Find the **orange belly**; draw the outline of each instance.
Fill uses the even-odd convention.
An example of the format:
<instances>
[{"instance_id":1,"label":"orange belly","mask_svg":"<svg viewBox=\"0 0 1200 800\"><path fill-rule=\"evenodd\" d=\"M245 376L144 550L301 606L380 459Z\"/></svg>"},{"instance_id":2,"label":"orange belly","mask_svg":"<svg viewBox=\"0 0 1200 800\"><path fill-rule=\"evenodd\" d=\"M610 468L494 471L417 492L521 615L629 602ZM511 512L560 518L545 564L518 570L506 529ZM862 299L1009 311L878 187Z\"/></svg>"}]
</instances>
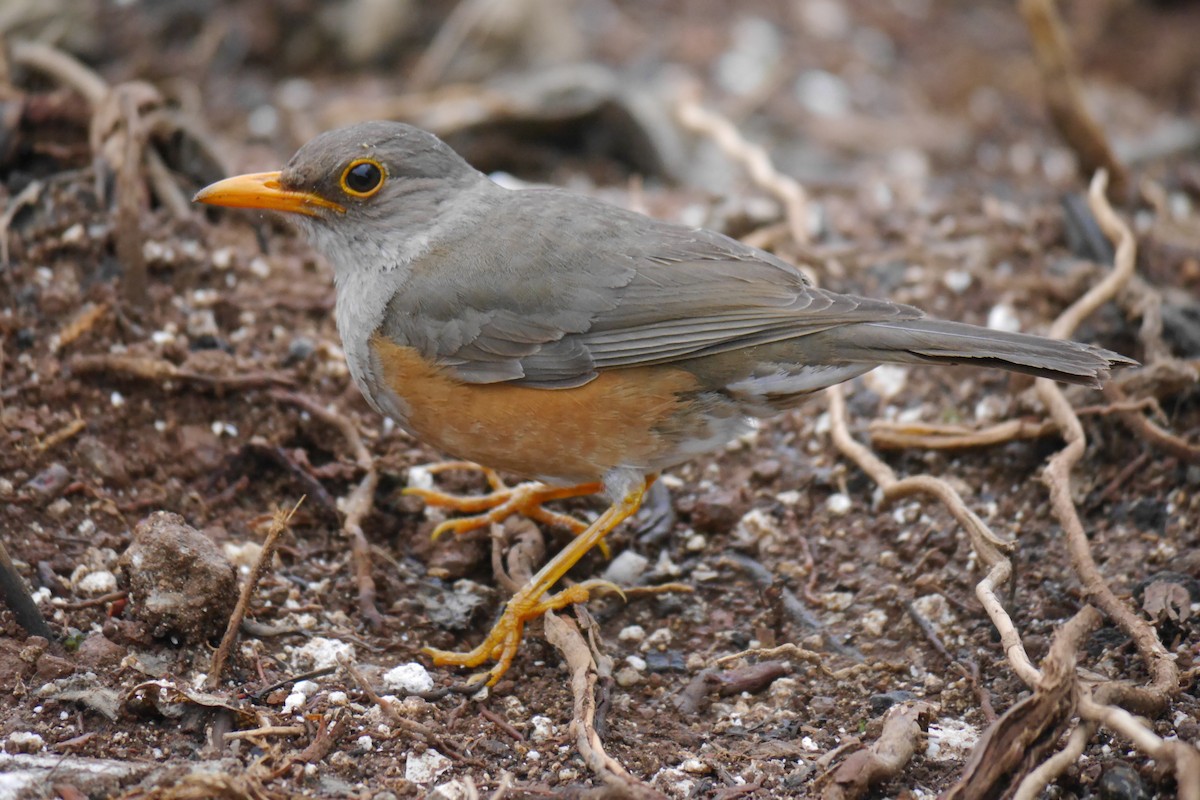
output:
<instances>
[{"instance_id":1,"label":"orange belly","mask_svg":"<svg viewBox=\"0 0 1200 800\"><path fill-rule=\"evenodd\" d=\"M616 467L633 467L648 471L677 449L681 433L678 416L690 403L685 394L696 389L696 379L686 371L659 366L608 370L584 386L560 390L531 388L506 384L464 384L422 358L416 351L376 335L370 344L382 368L382 375L405 413L401 422L413 435L447 454L518 475L558 483L579 483L601 480L607 471Z\"/></svg>"}]
</instances>

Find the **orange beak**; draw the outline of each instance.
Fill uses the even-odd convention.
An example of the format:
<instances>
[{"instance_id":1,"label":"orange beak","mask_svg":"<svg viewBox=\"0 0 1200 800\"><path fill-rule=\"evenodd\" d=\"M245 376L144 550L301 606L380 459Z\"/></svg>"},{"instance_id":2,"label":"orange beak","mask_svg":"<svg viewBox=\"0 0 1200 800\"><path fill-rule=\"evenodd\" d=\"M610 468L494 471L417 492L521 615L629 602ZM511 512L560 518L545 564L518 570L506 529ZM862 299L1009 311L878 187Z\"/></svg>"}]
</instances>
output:
<instances>
[{"instance_id":1,"label":"orange beak","mask_svg":"<svg viewBox=\"0 0 1200 800\"><path fill-rule=\"evenodd\" d=\"M283 189L280 183L280 171L240 175L219 181L202 189L194 196L193 201L219 206L260 209L303 214L309 216L319 216L321 208L345 214L345 207L313 193Z\"/></svg>"}]
</instances>

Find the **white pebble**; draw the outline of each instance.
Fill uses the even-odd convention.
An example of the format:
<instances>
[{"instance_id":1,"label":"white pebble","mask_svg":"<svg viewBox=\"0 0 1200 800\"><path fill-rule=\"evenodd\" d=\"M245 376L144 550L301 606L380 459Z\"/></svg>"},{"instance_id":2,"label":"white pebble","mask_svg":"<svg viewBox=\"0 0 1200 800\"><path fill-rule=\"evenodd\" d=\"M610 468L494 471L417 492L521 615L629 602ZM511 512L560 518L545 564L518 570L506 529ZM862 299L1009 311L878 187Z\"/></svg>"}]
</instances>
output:
<instances>
[{"instance_id":1,"label":"white pebble","mask_svg":"<svg viewBox=\"0 0 1200 800\"><path fill-rule=\"evenodd\" d=\"M908 368L896 365L881 365L864 376L864 381L870 389L885 400L890 400L902 392L905 386L908 374Z\"/></svg>"},{"instance_id":2,"label":"white pebble","mask_svg":"<svg viewBox=\"0 0 1200 800\"><path fill-rule=\"evenodd\" d=\"M634 585L645 571L649 564L649 560L644 556L627 549L615 557L605 570L603 578L619 585L626 586Z\"/></svg>"},{"instance_id":3,"label":"white pebble","mask_svg":"<svg viewBox=\"0 0 1200 800\"><path fill-rule=\"evenodd\" d=\"M408 468L407 475L407 483L409 488L415 489L432 490L435 488L434 483L433 474L428 467L424 466L416 465Z\"/></svg>"},{"instance_id":4,"label":"white pebble","mask_svg":"<svg viewBox=\"0 0 1200 800\"><path fill-rule=\"evenodd\" d=\"M964 270L948 270L943 276L943 282L946 287L956 294L962 295L970 286L973 280L973 276L968 272Z\"/></svg>"},{"instance_id":5,"label":"white pebble","mask_svg":"<svg viewBox=\"0 0 1200 800\"><path fill-rule=\"evenodd\" d=\"M293 691L287 697L284 702L283 711L284 714L289 714L298 709L302 709L307 701L307 695L301 692Z\"/></svg>"},{"instance_id":6,"label":"white pebble","mask_svg":"<svg viewBox=\"0 0 1200 800\"><path fill-rule=\"evenodd\" d=\"M270 276L271 269L268 261L262 257L258 256L251 260L248 266L249 271L258 278L264 279Z\"/></svg>"},{"instance_id":7,"label":"white pebble","mask_svg":"<svg viewBox=\"0 0 1200 800\"><path fill-rule=\"evenodd\" d=\"M119 408L125 405L125 400L122 394L117 391L113 391L110 396L110 402L113 408Z\"/></svg>"},{"instance_id":8,"label":"white pebble","mask_svg":"<svg viewBox=\"0 0 1200 800\"><path fill-rule=\"evenodd\" d=\"M552 722L548 717L541 715L535 715L530 720L532 727L530 738L533 741L545 741L551 738L556 734L556 730Z\"/></svg>"},{"instance_id":9,"label":"white pebble","mask_svg":"<svg viewBox=\"0 0 1200 800\"><path fill-rule=\"evenodd\" d=\"M431 748L420 754L409 753L406 757L405 770L405 779L413 783L422 784L432 783L439 776L451 768L453 762L436 750Z\"/></svg>"},{"instance_id":10,"label":"white pebble","mask_svg":"<svg viewBox=\"0 0 1200 800\"><path fill-rule=\"evenodd\" d=\"M294 652L299 662L309 664L315 669L321 669L338 666L339 658L344 658L352 664L355 658L355 650L353 646L347 643L336 640L320 637L314 637Z\"/></svg>"},{"instance_id":11,"label":"white pebble","mask_svg":"<svg viewBox=\"0 0 1200 800\"><path fill-rule=\"evenodd\" d=\"M673 636L670 628L659 628L652 632L647 638L644 643L643 650L655 647L665 647L671 643Z\"/></svg>"},{"instance_id":12,"label":"white pebble","mask_svg":"<svg viewBox=\"0 0 1200 800\"><path fill-rule=\"evenodd\" d=\"M76 585L76 589L83 593L91 595L98 595L107 594L117 590L117 581L115 576L111 571L103 570L86 574Z\"/></svg>"},{"instance_id":13,"label":"white pebble","mask_svg":"<svg viewBox=\"0 0 1200 800\"><path fill-rule=\"evenodd\" d=\"M427 671L421 664L413 662L396 666L383 675L383 684L390 690L407 694L413 694L426 692L434 689L434 681Z\"/></svg>"},{"instance_id":14,"label":"white pebble","mask_svg":"<svg viewBox=\"0 0 1200 800\"><path fill-rule=\"evenodd\" d=\"M349 700L347 694L342 691L333 691L328 694L327 700L330 705L339 706L343 706L348 705Z\"/></svg>"},{"instance_id":15,"label":"white pebble","mask_svg":"<svg viewBox=\"0 0 1200 800\"><path fill-rule=\"evenodd\" d=\"M826 502L827 510L832 514L839 516L844 515L850 511L852 506L851 498L847 494L838 492L831 495Z\"/></svg>"},{"instance_id":16,"label":"white pebble","mask_svg":"<svg viewBox=\"0 0 1200 800\"><path fill-rule=\"evenodd\" d=\"M999 303L988 312L987 327L996 330L1008 332L1019 332L1021 327L1019 318L1014 307L1007 303Z\"/></svg>"},{"instance_id":17,"label":"white pebble","mask_svg":"<svg viewBox=\"0 0 1200 800\"><path fill-rule=\"evenodd\" d=\"M862 616L861 624L864 633L873 637L880 637L885 629L888 618L886 613L880 609L872 609Z\"/></svg>"},{"instance_id":18,"label":"white pebble","mask_svg":"<svg viewBox=\"0 0 1200 800\"><path fill-rule=\"evenodd\" d=\"M646 635L644 628L639 625L631 625L622 629L618 634L618 640L624 642L630 642L634 643L642 641Z\"/></svg>"},{"instance_id":19,"label":"white pebble","mask_svg":"<svg viewBox=\"0 0 1200 800\"><path fill-rule=\"evenodd\" d=\"M619 686L623 688L628 688L634 686L641 681L641 676L639 672L631 667L625 666L617 670L614 675L614 679Z\"/></svg>"},{"instance_id":20,"label":"white pebble","mask_svg":"<svg viewBox=\"0 0 1200 800\"><path fill-rule=\"evenodd\" d=\"M369 752L373 750L373 738L369 735L365 735L358 737L357 742L358 747L363 750Z\"/></svg>"}]
</instances>

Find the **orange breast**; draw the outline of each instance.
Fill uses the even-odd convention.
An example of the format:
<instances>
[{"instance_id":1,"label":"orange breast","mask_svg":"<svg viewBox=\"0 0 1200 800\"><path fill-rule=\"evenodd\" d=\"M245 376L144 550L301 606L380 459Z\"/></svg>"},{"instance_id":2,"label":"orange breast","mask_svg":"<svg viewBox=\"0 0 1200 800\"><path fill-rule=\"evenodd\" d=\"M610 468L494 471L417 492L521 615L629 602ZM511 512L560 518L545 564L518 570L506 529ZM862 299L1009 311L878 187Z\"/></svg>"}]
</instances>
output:
<instances>
[{"instance_id":1,"label":"orange breast","mask_svg":"<svg viewBox=\"0 0 1200 800\"><path fill-rule=\"evenodd\" d=\"M676 448L680 421L675 417L690 402L683 395L696 389L696 379L686 371L658 366L605 371L583 387L557 390L498 384L464 384L425 360L414 350L376 335L370 344L381 366L383 378L408 413L403 423L413 435L447 454L526 477L561 483L579 483L601 480L607 470L619 466L650 467Z\"/></svg>"}]
</instances>

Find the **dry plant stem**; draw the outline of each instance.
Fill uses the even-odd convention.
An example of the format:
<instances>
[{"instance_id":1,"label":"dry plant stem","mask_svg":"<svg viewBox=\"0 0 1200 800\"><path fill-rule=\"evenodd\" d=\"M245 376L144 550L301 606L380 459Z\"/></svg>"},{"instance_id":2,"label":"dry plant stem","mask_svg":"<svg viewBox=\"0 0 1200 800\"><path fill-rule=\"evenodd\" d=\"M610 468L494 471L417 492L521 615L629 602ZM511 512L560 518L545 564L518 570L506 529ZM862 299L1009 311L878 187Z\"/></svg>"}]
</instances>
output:
<instances>
[{"instance_id":1,"label":"dry plant stem","mask_svg":"<svg viewBox=\"0 0 1200 800\"><path fill-rule=\"evenodd\" d=\"M56 353L62 348L71 344L94 327L98 321L108 313L110 306L106 303L95 303L87 302L80 310L51 340L50 346L52 351Z\"/></svg>"},{"instance_id":2,"label":"dry plant stem","mask_svg":"<svg viewBox=\"0 0 1200 800\"><path fill-rule=\"evenodd\" d=\"M79 416L77 416L64 426L37 444L34 448L36 452L41 453L53 448L75 436L87 427L87 422Z\"/></svg>"},{"instance_id":3,"label":"dry plant stem","mask_svg":"<svg viewBox=\"0 0 1200 800\"><path fill-rule=\"evenodd\" d=\"M573 713L570 729L575 736L577 749L588 767L609 786L629 797L659 800L666 800L664 796L626 771L622 765L606 753L594 726L596 707L595 694L596 674L590 649L574 623L552 612L546 612L543 618L546 639L563 654L571 674L571 687L574 700Z\"/></svg>"},{"instance_id":4,"label":"dry plant stem","mask_svg":"<svg viewBox=\"0 0 1200 800\"><path fill-rule=\"evenodd\" d=\"M228 741L240 739L275 736L295 736L304 734L307 730L302 726L267 726L250 730L233 731L224 734L224 739Z\"/></svg>"},{"instance_id":5,"label":"dry plant stem","mask_svg":"<svg viewBox=\"0 0 1200 800\"><path fill-rule=\"evenodd\" d=\"M67 53L44 43L28 41L14 41L11 45L11 55L14 63L37 70L76 90L94 107L104 99L109 90L108 84L95 72Z\"/></svg>"},{"instance_id":6,"label":"dry plant stem","mask_svg":"<svg viewBox=\"0 0 1200 800\"><path fill-rule=\"evenodd\" d=\"M1079 692L1078 681L1075 673L1076 653L1084 640L1103 621L1100 613L1090 606L1085 606L1057 630L1049 653L1044 661L1032 694L1017 702L987 729L974 749L958 780L945 795L946 800L991 800L1006 796L1011 785L1024 774L1032 772L1058 740L1074 714Z\"/></svg>"},{"instance_id":7,"label":"dry plant stem","mask_svg":"<svg viewBox=\"0 0 1200 800\"><path fill-rule=\"evenodd\" d=\"M306 748L295 756L294 764L306 764L319 762L325 758L348 729L353 718L351 714L335 712L333 725L329 724L330 716L322 718L321 726L317 734Z\"/></svg>"},{"instance_id":8,"label":"dry plant stem","mask_svg":"<svg viewBox=\"0 0 1200 800\"><path fill-rule=\"evenodd\" d=\"M302 497L290 511L276 510L258 558L247 581L243 586L221 642L214 653L206 683L206 689L215 690L220 684L225 665L237 637L238 631L248 609L250 601L262 577L265 573L273 558L281 537L299 506L303 501Z\"/></svg>"},{"instance_id":9,"label":"dry plant stem","mask_svg":"<svg viewBox=\"0 0 1200 800\"><path fill-rule=\"evenodd\" d=\"M804 189L797 181L777 171L763 148L746 140L730 120L702 106L689 90L680 98L675 109L677 118L685 128L712 138L724 152L744 167L755 184L772 194L782 203L790 233L797 244L803 246L808 244L808 197Z\"/></svg>"},{"instance_id":10,"label":"dry plant stem","mask_svg":"<svg viewBox=\"0 0 1200 800\"><path fill-rule=\"evenodd\" d=\"M104 353L71 356L66 365L74 374L111 373L125 377L147 380L174 380L209 387L215 392L270 387L289 387L294 385L294 381L286 376L269 373L250 373L238 375L220 375L201 373L181 368L163 359L137 355Z\"/></svg>"},{"instance_id":11,"label":"dry plant stem","mask_svg":"<svg viewBox=\"0 0 1200 800\"><path fill-rule=\"evenodd\" d=\"M886 450L909 449L927 449L948 450L987 447L1016 440L1041 438L1058 431L1051 422L1013 419L979 429L958 425L938 425L888 422L880 420L870 422L869 434L873 448Z\"/></svg>"},{"instance_id":12,"label":"dry plant stem","mask_svg":"<svg viewBox=\"0 0 1200 800\"><path fill-rule=\"evenodd\" d=\"M916 702L897 705L888 710L879 739L870 748L857 751L848 756L831 775L822 793L823 800L856 800L867 795L873 786L897 776L915 753L923 734L920 718L930 714L934 708L930 703Z\"/></svg>"},{"instance_id":13,"label":"dry plant stem","mask_svg":"<svg viewBox=\"0 0 1200 800\"><path fill-rule=\"evenodd\" d=\"M1132 410L1118 409L1116 412L1121 420L1131 431L1154 447L1163 451L1181 460L1191 463L1200 463L1200 445L1194 445L1164 429L1142 414ZM1123 391L1116 384L1110 384L1104 388L1104 395L1116 405L1128 403Z\"/></svg>"},{"instance_id":14,"label":"dry plant stem","mask_svg":"<svg viewBox=\"0 0 1200 800\"><path fill-rule=\"evenodd\" d=\"M849 432L843 389L839 384L826 390L831 421L831 437L838 450L872 478L883 490L885 500L890 502L914 494L928 494L941 501L964 529L981 561L989 570L988 575L976 586L976 593L1000 635L1006 656L1015 672L1027 685L1034 685L1040 674L1027 655L1016 629L995 592L997 588L1008 580L1011 574L1011 562L1002 552L1010 545L997 537L979 517L970 510L956 491L946 482L929 475L921 475L898 480L893 470L865 446L853 439Z\"/></svg>"},{"instance_id":15,"label":"dry plant stem","mask_svg":"<svg viewBox=\"0 0 1200 800\"><path fill-rule=\"evenodd\" d=\"M1124 197L1130 183L1124 166L1115 156L1104 132L1086 108L1074 58L1060 18L1053 0L1020 0L1019 8L1029 30L1046 97L1048 111L1057 129L1078 157L1081 175L1088 176L1101 169L1109 170L1113 177L1111 189L1114 196Z\"/></svg>"},{"instance_id":16,"label":"dry plant stem","mask_svg":"<svg viewBox=\"0 0 1200 800\"><path fill-rule=\"evenodd\" d=\"M1035 389L1061 431L1067 445L1050 459L1042 478L1050 490L1052 510L1062 526L1073 565L1089 597L1133 639L1153 678L1146 699L1150 706L1160 709L1180 690L1178 668L1151 626L1115 595L1096 566L1087 537L1072 498L1070 472L1085 453L1086 442L1081 423L1058 385L1048 379L1037 379ZM1116 295L1133 274L1136 258L1136 244L1132 233L1114 213L1105 196L1106 174L1098 172L1088 192L1092 210L1105 233L1117 244L1114 268L1108 276L1062 313L1051 327L1050 337L1068 339L1082 320Z\"/></svg>"},{"instance_id":17,"label":"dry plant stem","mask_svg":"<svg viewBox=\"0 0 1200 800\"><path fill-rule=\"evenodd\" d=\"M1175 771L1179 800L1200 800L1200 750L1183 741L1167 741L1162 739L1129 712L1117 706L1101 704L1086 696L1080 699L1079 712L1082 718L1099 723L1130 740L1141 750L1154 759L1171 764Z\"/></svg>"},{"instance_id":18,"label":"dry plant stem","mask_svg":"<svg viewBox=\"0 0 1200 800\"><path fill-rule=\"evenodd\" d=\"M12 221L20 210L25 206L35 203L43 188L43 182L34 179L23 190L10 200L2 215L0 215L0 267L7 268L9 264L8 234Z\"/></svg>"},{"instance_id":19,"label":"dry plant stem","mask_svg":"<svg viewBox=\"0 0 1200 800\"><path fill-rule=\"evenodd\" d=\"M340 431L352 450L357 465L364 473L363 478L347 497L343 506L344 518L341 530L350 541L358 594L359 609L364 619L376 630L382 627L383 619L375 604L375 584L371 574L372 564L369 547L362 529L362 522L372 511L375 491L378 483L378 474L374 460L350 418L327 409L308 397L291 392L273 392L272 397L299 407Z\"/></svg>"},{"instance_id":20,"label":"dry plant stem","mask_svg":"<svg viewBox=\"0 0 1200 800\"><path fill-rule=\"evenodd\" d=\"M1013 796L1013 800L1037 800L1048 785L1079 759L1096 730L1096 724L1089 721L1082 721L1072 732L1064 748L1043 762L1022 780Z\"/></svg>"}]
</instances>

